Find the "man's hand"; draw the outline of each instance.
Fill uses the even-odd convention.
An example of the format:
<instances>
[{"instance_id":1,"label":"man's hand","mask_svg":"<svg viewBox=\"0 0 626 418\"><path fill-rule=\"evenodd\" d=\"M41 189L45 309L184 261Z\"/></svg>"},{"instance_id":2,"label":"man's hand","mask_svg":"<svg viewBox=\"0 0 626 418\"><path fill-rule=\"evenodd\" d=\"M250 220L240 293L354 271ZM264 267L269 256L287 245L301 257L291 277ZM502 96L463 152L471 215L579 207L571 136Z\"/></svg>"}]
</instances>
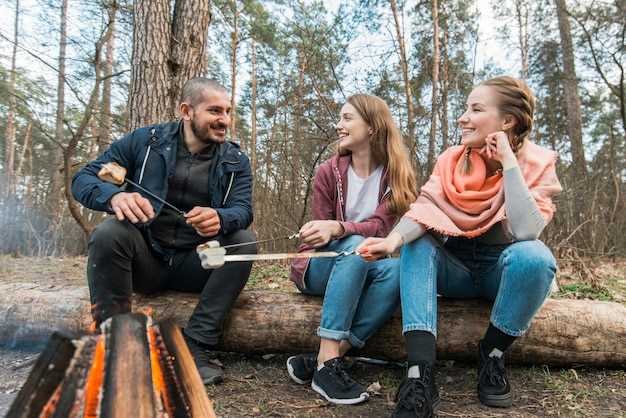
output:
<instances>
[{"instance_id":1,"label":"man's hand","mask_svg":"<svg viewBox=\"0 0 626 418\"><path fill-rule=\"evenodd\" d=\"M327 244L332 238L341 236L344 232L344 228L338 221L330 220L317 220L308 222L301 227L300 231L300 238L302 242L317 248L321 247Z\"/></svg>"},{"instance_id":2,"label":"man's hand","mask_svg":"<svg viewBox=\"0 0 626 418\"><path fill-rule=\"evenodd\" d=\"M138 193L134 192L134 193L121 192L114 195L110 200L110 205L116 216L119 221L127 219L134 224L141 221L143 224L154 217L154 211L149 200L143 197Z\"/></svg>"},{"instance_id":3,"label":"man's hand","mask_svg":"<svg viewBox=\"0 0 626 418\"><path fill-rule=\"evenodd\" d=\"M385 238L378 238L374 237L368 238L362 242L356 250L366 261L374 261L380 259L389 255L396 251L403 243L400 234L394 232Z\"/></svg>"},{"instance_id":4,"label":"man's hand","mask_svg":"<svg viewBox=\"0 0 626 418\"><path fill-rule=\"evenodd\" d=\"M194 228L200 236L207 237L211 237L217 235L221 228L220 219L216 210L209 207L202 207L196 206L185 214L186 222Z\"/></svg>"}]
</instances>

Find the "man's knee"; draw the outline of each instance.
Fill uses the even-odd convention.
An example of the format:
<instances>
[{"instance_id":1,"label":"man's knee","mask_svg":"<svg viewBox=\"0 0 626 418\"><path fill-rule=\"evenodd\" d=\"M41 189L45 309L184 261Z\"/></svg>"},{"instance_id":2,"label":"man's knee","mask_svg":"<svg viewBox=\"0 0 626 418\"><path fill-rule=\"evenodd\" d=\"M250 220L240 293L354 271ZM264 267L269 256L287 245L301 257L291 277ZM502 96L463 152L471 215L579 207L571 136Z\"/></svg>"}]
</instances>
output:
<instances>
[{"instance_id":1,"label":"man's knee","mask_svg":"<svg viewBox=\"0 0 626 418\"><path fill-rule=\"evenodd\" d=\"M246 243L251 243L257 240L256 235L250 230L245 230L241 229L243 230L238 230L230 234L224 236L221 244L224 246L228 245L232 245ZM242 254L257 254L257 244L248 244L237 247L234 247L233 250L238 250L235 252Z\"/></svg>"},{"instance_id":2,"label":"man's knee","mask_svg":"<svg viewBox=\"0 0 626 418\"><path fill-rule=\"evenodd\" d=\"M121 243L126 243L135 238L135 235L140 233L136 228L126 221L119 221L115 218L107 218L95 227L90 236L88 246L98 249L110 249Z\"/></svg>"}]
</instances>

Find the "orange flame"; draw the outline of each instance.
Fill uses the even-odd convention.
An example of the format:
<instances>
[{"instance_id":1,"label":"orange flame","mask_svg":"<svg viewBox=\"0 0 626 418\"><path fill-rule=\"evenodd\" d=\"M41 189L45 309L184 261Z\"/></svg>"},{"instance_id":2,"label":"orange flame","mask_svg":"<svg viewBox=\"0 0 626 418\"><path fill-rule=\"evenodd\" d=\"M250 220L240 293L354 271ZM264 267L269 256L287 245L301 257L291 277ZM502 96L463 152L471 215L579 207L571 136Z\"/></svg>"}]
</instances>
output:
<instances>
[{"instance_id":1,"label":"orange flame","mask_svg":"<svg viewBox=\"0 0 626 418\"><path fill-rule=\"evenodd\" d=\"M85 399L84 418L95 418L98 416L98 412L100 397L100 389L102 385L104 377L105 355L105 348L104 337L100 336L97 341L92 364L88 375L85 387Z\"/></svg>"},{"instance_id":2,"label":"orange flame","mask_svg":"<svg viewBox=\"0 0 626 418\"><path fill-rule=\"evenodd\" d=\"M52 396L51 396L46 404L43 408L41 414L40 412L39 418L47 418L51 417L54 413L56 409L56 407L61 395L62 384L59 384L56 389Z\"/></svg>"},{"instance_id":3,"label":"orange flame","mask_svg":"<svg viewBox=\"0 0 626 418\"><path fill-rule=\"evenodd\" d=\"M148 329L150 356L153 388L160 397L167 412L170 417L174 416L174 409L170 400L164 374L159 357L159 349L157 345L157 337L155 327L149 327Z\"/></svg>"}]
</instances>

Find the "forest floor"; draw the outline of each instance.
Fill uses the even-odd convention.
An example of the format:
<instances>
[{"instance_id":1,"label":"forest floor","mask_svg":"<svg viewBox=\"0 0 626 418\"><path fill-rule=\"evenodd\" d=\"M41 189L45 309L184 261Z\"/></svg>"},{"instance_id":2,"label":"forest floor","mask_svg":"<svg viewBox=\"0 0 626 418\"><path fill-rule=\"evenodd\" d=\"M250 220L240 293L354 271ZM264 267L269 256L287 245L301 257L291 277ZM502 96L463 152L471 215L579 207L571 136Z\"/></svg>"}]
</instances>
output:
<instances>
[{"instance_id":1,"label":"forest floor","mask_svg":"<svg viewBox=\"0 0 626 418\"><path fill-rule=\"evenodd\" d=\"M579 367L567 369L549 367L544 365L507 367L514 391L513 407L509 409L491 409L480 405L476 395L476 365L447 361L438 362L436 377L442 398L439 417L626 417L626 371ZM307 386L300 386L290 381L285 368L286 354L255 356L233 353L219 353L219 359L226 368L226 379L222 385L206 388L213 402L219 417L387 417L393 412L395 391L405 371L398 367L356 363L350 372L356 380L369 387L371 396L368 402L357 406L334 406L324 401ZM618 302L626 305L626 259L612 260L582 260L562 261L557 279L561 290L552 296L558 298L585 298ZM0 281L19 275L22 279L48 277L56 281L68 276L78 276L85 273L85 257L57 258L36 258L0 256ZM0 348L0 416L4 415L28 375L41 347L19 347L14 349ZM294 288L288 280L286 264L259 264L254 267L248 288L293 292Z\"/></svg>"}]
</instances>

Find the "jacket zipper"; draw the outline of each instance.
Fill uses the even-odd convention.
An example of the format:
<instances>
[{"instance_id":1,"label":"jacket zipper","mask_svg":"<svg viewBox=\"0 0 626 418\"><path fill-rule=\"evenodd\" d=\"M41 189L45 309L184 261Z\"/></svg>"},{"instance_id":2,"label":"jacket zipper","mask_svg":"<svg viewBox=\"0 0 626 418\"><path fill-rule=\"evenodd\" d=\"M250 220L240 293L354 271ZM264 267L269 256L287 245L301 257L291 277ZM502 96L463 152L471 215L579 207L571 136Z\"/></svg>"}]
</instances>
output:
<instances>
[{"instance_id":1,"label":"jacket zipper","mask_svg":"<svg viewBox=\"0 0 626 418\"><path fill-rule=\"evenodd\" d=\"M141 169L138 183L141 184L143 178L144 172L151 149L151 145L148 145L147 151L145 157L143 161L142 167Z\"/></svg>"},{"instance_id":2,"label":"jacket zipper","mask_svg":"<svg viewBox=\"0 0 626 418\"><path fill-rule=\"evenodd\" d=\"M227 190L224 198L222 204L222 206L224 206L231 190L231 189L234 179L235 172L231 172L231 176Z\"/></svg>"}]
</instances>

